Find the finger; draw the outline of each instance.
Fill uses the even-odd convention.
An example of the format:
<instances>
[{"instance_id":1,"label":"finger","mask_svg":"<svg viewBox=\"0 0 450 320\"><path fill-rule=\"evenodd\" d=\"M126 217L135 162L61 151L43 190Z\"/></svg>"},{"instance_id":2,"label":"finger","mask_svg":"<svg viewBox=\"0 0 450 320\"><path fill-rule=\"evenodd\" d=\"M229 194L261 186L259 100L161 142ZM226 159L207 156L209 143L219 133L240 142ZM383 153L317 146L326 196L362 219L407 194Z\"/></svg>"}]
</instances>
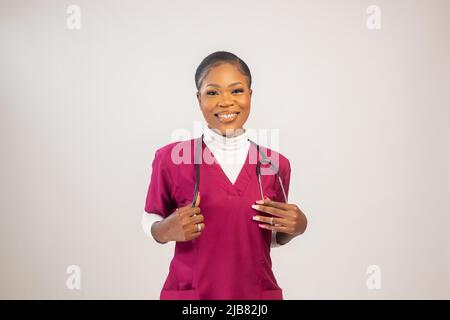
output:
<instances>
[{"instance_id":1,"label":"finger","mask_svg":"<svg viewBox=\"0 0 450 320\"><path fill-rule=\"evenodd\" d=\"M288 203L274 201L268 198L263 199L265 200L257 200L256 203L259 204L269 206L280 209L285 210L293 209L292 208L292 204L288 204Z\"/></svg>"},{"instance_id":2,"label":"finger","mask_svg":"<svg viewBox=\"0 0 450 320\"><path fill-rule=\"evenodd\" d=\"M201 210L199 207L190 207L186 209L181 213L183 216L192 217L197 215L200 214Z\"/></svg>"},{"instance_id":3,"label":"finger","mask_svg":"<svg viewBox=\"0 0 450 320\"><path fill-rule=\"evenodd\" d=\"M287 219L269 217L258 215L254 216L253 215L253 220L269 224L275 224L285 226L289 225L289 221L285 220Z\"/></svg>"},{"instance_id":4,"label":"finger","mask_svg":"<svg viewBox=\"0 0 450 320\"><path fill-rule=\"evenodd\" d=\"M188 239L187 237L187 241L189 241L197 238L203 233L199 232L195 232L197 233L193 233L189 234Z\"/></svg>"},{"instance_id":5,"label":"finger","mask_svg":"<svg viewBox=\"0 0 450 320\"><path fill-rule=\"evenodd\" d=\"M252 205L252 208L259 211L268 213L276 216L286 218L284 217L289 217L289 215L285 210L272 207L264 205L259 205Z\"/></svg>"},{"instance_id":6,"label":"finger","mask_svg":"<svg viewBox=\"0 0 450 320\"><path fill-rule=\"evenodd\" d=\"M283 226L274 226L266 224L259 224L258 226L261 228L274 231L288 233L289 229L287 227Z\"/></svg>"},{"instance_id":7,"label":"finger","mask_svg":"<svg viewBox=\"0 0 450 320\"><path fill-rule=\"evenodd\" d=\"M202 214L198 214L196 215L191 217L189 221L189 222L194 224L203 222L204 220L204 216Z\"/></svg>"},{"instance_id":8,"label":"finger","mask_svg":"<svg viewBox=\"0 0 450 320\"><path fill-rule=\"evenodd\" d=\"M189 206L182 206L184 207L180 207L175 210L178 214L183 215L187 212L186 211L191 207Z\"/></svg>"},{"instance_id":9,"label":"finger","mask_svg":"<svg viewBox=\"0 0 450 320\"><path fill-rule=\"evenodd\" d=\"M204 222L199 224L194 224L189 227L190 234L191 233L201 233L203 230L205 226Z\"/></svg>"}]
</instances>

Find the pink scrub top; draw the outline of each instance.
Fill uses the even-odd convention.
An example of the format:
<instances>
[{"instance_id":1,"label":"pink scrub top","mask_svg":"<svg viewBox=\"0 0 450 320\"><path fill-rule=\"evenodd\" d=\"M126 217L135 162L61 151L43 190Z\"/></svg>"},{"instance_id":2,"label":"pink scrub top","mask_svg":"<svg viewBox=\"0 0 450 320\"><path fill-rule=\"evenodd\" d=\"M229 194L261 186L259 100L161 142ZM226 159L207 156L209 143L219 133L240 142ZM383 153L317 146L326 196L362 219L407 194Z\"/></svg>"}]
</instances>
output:
<instances>
[{"instance_id":1,"label":"pink scrub top","mask_svg":"<svg viewBox=\"0 0 450 320\"><path fill-rule=\"evenodd\" d=\"M270 252L272 231L258 227L258 222L251 219L255 214L268 215L254 209L250 206L261 198L256 171L256 160L249 159L260 159L255 146L251 143L246 160L234 185L228 178L216 161L205 163L206 155L202 160L200 167L200 208L204 218L205 227L198 238L185 242L176 242L174 255L170 265L168 274L160 294L160 299L219 300L257 300L262 299L283 300L282 290L278 285L273 273ZM194 145L195 139L190 140L171 143L157 150L152 165L152 172L145 205L145 212L159 214L165 218L177 208L192 203L195 187ZM260 147L265 154L278 166L285 190L288 196L290 179L290 162L282 155L265 147ZM280 202L285 201L276 175L261 175L264 194L271 199ZM187 163L173 163L172 153L188 159ZM213 156L206 144L202 142L202 155L206 151Z\"/></svg>"}]
</instances>

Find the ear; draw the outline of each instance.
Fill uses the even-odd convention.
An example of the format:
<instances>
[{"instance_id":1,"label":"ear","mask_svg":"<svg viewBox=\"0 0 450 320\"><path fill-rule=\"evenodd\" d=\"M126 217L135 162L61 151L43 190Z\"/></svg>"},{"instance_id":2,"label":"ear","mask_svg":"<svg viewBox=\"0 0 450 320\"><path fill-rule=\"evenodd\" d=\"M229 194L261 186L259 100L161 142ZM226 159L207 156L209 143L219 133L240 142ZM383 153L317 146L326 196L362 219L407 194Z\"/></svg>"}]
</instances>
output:
<instances>
[{"instance_id":1,"label":"ear","mask_svg":"<svg viewBox=\"0 0 450 320\"><path fill-rule=\"evenodd\" d=\"M250 96L252 96L253 90L251 89L249 90Z\"/></svg>"},{"instance_id":2,"label":"ear","mask_svg":"<svg viewBox=\"0 0 450 320\"><path fill-rule=\"evenodd\" d=\"M197 91L196 96L199 103L201 102L201 96L199 91Z\"/></svg>"}]
</instances>

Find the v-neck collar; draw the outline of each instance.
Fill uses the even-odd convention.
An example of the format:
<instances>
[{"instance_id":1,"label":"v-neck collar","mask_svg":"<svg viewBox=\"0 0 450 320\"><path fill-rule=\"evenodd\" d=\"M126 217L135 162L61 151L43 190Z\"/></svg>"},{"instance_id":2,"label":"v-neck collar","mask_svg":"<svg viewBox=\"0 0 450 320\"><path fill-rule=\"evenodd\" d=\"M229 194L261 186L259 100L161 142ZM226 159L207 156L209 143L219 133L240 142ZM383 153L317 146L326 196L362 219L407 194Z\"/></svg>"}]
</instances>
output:
<instances>
[{"instance_id":1,"label":"v-neck collar","mask_svg":"<svg viewBox=\"0 0 450 320\"><path fill-rule=\"evenodd\" d=\"M212 173L218 175L219 184L229 193L233 195L239 195L245 192L251 180L251 174L250 170L249 157L251 150L254 146L250 144L245 160L239 173L234 184L230 180L216 159L212 151L208 147L204 141L202 141L202 155L204 154L204 150L207 148L209 153L213 156L214 160L212 164L205 163L203 160L201 164L202 168L208 170Z\"/></svg>"}]
</instances>

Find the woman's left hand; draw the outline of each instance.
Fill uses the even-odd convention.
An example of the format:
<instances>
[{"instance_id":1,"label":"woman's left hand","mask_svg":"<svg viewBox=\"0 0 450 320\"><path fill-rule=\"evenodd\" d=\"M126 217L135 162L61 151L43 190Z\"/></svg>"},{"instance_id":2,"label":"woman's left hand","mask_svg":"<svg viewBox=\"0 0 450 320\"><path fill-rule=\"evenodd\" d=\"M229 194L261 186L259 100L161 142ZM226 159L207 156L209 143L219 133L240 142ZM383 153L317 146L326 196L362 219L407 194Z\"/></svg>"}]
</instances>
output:
<instances>
[{"instance_id":1,"label":"woman's left hand","mask_svg":"<svg viewBox=\"0 0 450 320\"><path fill-rule=\"evenodd\" d=\"M252 219L261 222L260 227L266 229L289 234L295 236L302 234L305 230L307 225L307 220L304 214L296 204L287 203L274 201L267 198L264 200L258 200L256 205L252 205L253 209L273 215L272 217L257 215Z\"/></svg>"}]
</instances>

